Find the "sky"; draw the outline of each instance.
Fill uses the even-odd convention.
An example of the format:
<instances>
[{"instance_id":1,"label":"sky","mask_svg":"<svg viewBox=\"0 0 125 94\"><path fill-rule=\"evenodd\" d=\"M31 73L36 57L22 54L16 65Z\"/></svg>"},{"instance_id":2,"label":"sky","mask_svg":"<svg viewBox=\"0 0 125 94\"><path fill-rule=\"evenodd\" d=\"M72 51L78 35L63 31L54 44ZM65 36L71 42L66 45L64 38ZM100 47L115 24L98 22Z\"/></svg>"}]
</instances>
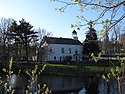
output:
<instances>
[{"instance_id":1,"label":"sky","mask_svg":"<svg viewBox=\"0 0 125 94\"><path fill-rule=\"evenodd\" d=\"M58 7L64 6L60 3L50 2L50 0L0 0L0 18L3 17L15 19L17 21L21 20L23 18L28 22L34 26L34 29L38 29L39 27L48 31L48 32L52 32L53 36L54 37L71 38L72 38L72 34L73 28L70 28L70 24L76 24L78 22L77 15L84 15L89 19L91 19L97 16L98 15L92 15L93 12L91 11L87 13L82 13L78 11L79 9L79 7L77 5L76 7L72 6L71 5L69 9L68 7L64 13L61 13L57 11L55 11L55 8L60 8ZM77 31L78 39L82 42L84 41L85 37L85 32L88 30L84 29L80 29L82 30ZM97 29L98 31L98 28L94 28Z\"/></svg>"}]
</instances>

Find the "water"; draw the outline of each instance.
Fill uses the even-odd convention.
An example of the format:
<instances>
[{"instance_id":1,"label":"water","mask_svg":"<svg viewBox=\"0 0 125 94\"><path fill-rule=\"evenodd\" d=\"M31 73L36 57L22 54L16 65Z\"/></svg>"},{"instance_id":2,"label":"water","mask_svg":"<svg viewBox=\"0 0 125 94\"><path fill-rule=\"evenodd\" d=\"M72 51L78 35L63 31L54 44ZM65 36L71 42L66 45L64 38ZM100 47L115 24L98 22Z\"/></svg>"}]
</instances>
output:
<instances>
[{"instance_id":1,"label":"water","mask_svg":"<svg viewBox=\"0 0 125 94\"><path fill-rule=\"evenodd\" d=\"M50 91L51 89L52 93L53 94L79 94L77 93L81 94L80 91L82 90L85 92L82 94L118 94L117 83L117 81L115 80L111 80L110 83L109 83L104 80L100 78L94 77L85 77L87 78L83 77L71 76L64 76L48 75L44 75L36 76L32 85L32 88L30 88L28 87L30 82L28 80L32 81L31 80L30 77L25 74L21 74L19 75L13 74L9 82L7 83L10 85L16 90L16 93L14 94L26 94L24 93L27 88L31 90L33 92L37 90L38 90L37 85L39 84L43 87L44 84L46 84ZM3 93L4 91L4 86L2 83L0 86L0 94L5 94ZM124 92L123 94L125 94Z\"/></svg>"}]
</instances>

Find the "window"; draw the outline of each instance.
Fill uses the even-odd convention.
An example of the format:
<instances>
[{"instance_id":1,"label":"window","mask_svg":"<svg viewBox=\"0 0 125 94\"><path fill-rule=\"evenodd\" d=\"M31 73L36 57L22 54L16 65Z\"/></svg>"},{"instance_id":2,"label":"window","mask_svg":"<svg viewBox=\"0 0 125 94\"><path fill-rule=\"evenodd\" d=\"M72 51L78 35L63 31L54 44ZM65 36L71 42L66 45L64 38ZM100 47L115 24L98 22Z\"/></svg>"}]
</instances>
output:
<instances>
[{"instance_id":1,"label":"window","mask_svg":"<svg viewBox=\"0 0 125 94\"><path fill-rule=\"evenodd\" d=\"M71 48L69 48L68 53L71 54Z\"/></svg>"},{"instance_id":2,"label":"window","mask_svg":"<svg viewBox=\"0 0 125 94\"><path fill-rule=\"evenodd\" d=\"M60 61L62 61L62 57L60 57Z\"/></svg>"},{"instance_id":3,"label":"window","mask_svg":"<svg viewBox=\"0 0 125 94\"><path fill-rule=\"evenodd\" d=\"M78 54L78 51L76 49L75 54Z\"/></svg>"},{"instance_id":4,"label":"window","mask_svg":"<svg viewBox=\"0 0 125 94\"><path fill-rule=\"evenodd\" d=\"M54 56L54 60L56 60L56 56Z\"/></svg>"},{"instance_id":5,"label":"window","mask_svg":"<svg viewBox=\"0 0 125 94\"><path fill-rule=\"evenodd\" d=\"M52 48L50 48L50 52L52 52Z\"/></svg>"},{"instance_id":6,"label":"window","mask_svg":"<svg viewBox=\"0 0 125 94\"><path fill-rule=\"evenodd\" d=\"M64 54L64 48L61 48L61 53Z\"/></svg>"}]
</instances>

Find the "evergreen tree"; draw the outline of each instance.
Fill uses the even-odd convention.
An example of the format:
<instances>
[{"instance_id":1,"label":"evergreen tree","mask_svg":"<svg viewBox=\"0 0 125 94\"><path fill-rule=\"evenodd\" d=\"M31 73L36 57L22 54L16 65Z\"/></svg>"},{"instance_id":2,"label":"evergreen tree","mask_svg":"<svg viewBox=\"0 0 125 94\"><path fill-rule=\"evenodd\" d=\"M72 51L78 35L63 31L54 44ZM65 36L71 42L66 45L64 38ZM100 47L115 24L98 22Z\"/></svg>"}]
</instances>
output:
<instances>
[{"instance_id":1,"label":"evergreen tree","mask_svg":"<svg viewBox=\"0 0 125 94\"><path fill-rule=\"evenodd\" d=\"M16 40L13 42L17 43L17 47L19 43L20 44L24 46L25 48L26 59L28 62L28 50L29 44L34 38L35 36L37 38L39 36L35 35L38 33L36 32L32 29L34 27L30 24L28 23L30 22L26 22L23 18L20 22L19 20L19 26L16 21L13 20L12 24L9 29L10 32L12 32L8 35L12 36L14 36L12 37Z\"/></svg>"},{"instance_id":2,"label":"evergreen tree","mask_svg":"<svg viewBox=\"0 0 125 94\"><path fill-rule=\"evenodd\" d=\"M100 51L98 43L98 38L97 37L96 30L94 28L93 29L91 25L88 32L87 32L85 41L83 43L83 54L89 56L93 53L95 55L97 55Z\"/></svg>"}]
</instances>

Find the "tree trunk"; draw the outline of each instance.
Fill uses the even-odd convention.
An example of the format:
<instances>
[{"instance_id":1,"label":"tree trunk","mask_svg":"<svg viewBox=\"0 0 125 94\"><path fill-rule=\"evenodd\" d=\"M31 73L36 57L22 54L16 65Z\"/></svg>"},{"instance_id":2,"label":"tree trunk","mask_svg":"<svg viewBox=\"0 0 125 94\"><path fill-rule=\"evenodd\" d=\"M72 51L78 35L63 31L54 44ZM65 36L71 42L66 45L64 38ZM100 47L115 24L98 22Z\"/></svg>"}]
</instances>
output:
<instances>
[{"instance_id":1,"label":"tree trunk","mask_svg":"<svg viewBox=\"0 0 125 94\"><path fill-rule=\"evenodd\" d=\"M3 54L5 55L6 46L5 42L5 38L4 40L3 47Z\"/></svg>"},{"instance_id":2,"label":"tree trunk","mask_svg":"<svg viewBox=\"0 0 125 94\"><path fill-rule=\"evenodd\" d=\"M26 38L25 47L26 55L26 59L27 63L29 63L28 56L28 45L27 40Z\"/></svg>"},{"instance_id":3,"label":"tree trunk","mask_svg":"<svg viewBox=\"0 0 125 94\"><path fill-rule=\"evenodd\" d=\"M119 79L118 81L118 94L122 94L121 89L121 85Z\"/></svg>"}]
</instances>

